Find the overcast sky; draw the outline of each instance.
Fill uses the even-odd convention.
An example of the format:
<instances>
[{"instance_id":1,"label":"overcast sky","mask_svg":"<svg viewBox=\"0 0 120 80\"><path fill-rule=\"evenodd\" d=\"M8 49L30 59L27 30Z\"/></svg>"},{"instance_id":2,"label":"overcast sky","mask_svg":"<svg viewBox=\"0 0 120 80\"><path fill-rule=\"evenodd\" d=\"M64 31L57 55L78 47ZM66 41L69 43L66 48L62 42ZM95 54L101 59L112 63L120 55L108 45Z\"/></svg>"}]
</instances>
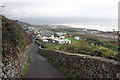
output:
<instances>
[{"instance_id":1,"label":"overcast sky","mask_svg":"<svg viewBox=\"0 0 120 80\"><path fill-rule=\"evenodd\" d=\"M48 20L46 19L50 18L49 19L52 17L57 18L59 17L60 18L72 17L74 20L77 17L83 19L85 22L84 18L89 20L90 22L90 19L97 19L101 21L102 20L104 21L105 19L109 21L109 20L113 20L113 21L117 20L118 14L118 1L120 0L1 0L2 2L5 6L3 14L4 15L10 18L17 19L30 19L34 21L35 21L34 19L40 20L39 19L39 18Z\"/></svg>"}]
</instances>

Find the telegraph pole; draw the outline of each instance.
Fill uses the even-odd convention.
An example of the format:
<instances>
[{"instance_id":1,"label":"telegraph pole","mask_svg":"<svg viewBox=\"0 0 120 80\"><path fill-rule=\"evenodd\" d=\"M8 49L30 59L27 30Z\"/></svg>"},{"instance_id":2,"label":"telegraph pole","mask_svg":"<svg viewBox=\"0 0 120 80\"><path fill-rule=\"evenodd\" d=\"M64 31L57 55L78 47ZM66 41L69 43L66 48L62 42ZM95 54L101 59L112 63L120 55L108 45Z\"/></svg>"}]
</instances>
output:
<instances>
[{"instance_id":1,"label":"telegraph pole","mask_svg":"<svg viewBox=\"0 0 120 80\"><path fill-rule=\"evenodd\" d=\"M120 31L118 31L120 30L116 31L113 29L115 34L118 36L118 60L120 60Z\"/></svg>"}]
</instances>

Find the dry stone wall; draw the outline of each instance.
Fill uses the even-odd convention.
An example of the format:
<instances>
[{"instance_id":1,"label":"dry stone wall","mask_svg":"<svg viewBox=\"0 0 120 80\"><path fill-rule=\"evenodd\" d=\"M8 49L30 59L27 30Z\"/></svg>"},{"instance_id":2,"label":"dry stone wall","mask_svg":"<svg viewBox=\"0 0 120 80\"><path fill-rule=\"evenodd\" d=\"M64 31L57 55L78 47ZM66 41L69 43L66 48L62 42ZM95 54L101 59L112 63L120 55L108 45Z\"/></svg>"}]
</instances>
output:
<instances>
[{"instance_id":1,"label":"dry stone wall","mask_svg":"<svg viewBox=\"0 0 120 80\"><path fill-rule=\"evenodd\" d=\"M29 53L32 49L33 44L32 44L28 46L27 46L26 50L24 52L20 51L22 52L18 51L16 52L19 52L13 55L7 55L6 57L2 57L2 73L1 77L4 78L17 78L17 77L21 72L25 66L27 62L27 61L29 58ZM13 52L15 51L13 50L12 50Z\"/></svg>"},{"instance_id":2,"label":"dry stone wall","mask_svg":"<svg viewBox=\"0 0 120 80\"><path fill-rule=\"evenodd\" d=\"M104 58L91 56L87 55L80 54L66 53L68 52L56 51L55 49L55 51L43 49L40 49L39 53L44 56L49 58L50 59L54 60L60 63L60 65L64 66L65 68L73 74L75 74L77 78L120 78L120 62Z\"/></svg>"}]
</instances>

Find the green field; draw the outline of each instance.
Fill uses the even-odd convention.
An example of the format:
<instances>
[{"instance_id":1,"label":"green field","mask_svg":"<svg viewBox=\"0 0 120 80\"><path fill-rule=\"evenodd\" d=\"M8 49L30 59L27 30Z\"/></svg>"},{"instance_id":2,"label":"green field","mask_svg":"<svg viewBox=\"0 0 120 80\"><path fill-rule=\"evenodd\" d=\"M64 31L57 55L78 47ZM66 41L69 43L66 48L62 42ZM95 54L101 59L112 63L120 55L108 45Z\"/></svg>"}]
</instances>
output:
<instances>
[{"instance_id":1,"label":"green field","mask_svg":"<svg viewBox=\"0 0 120 80\"><path fill-rule=\"evenodd\" d=\"M47 48L53 50L60 50L68 52L80 54L84 54L94 56L107 57L105 58L115 59L116 61L118 53L117 49L118 48L113 45L110 44L112 43L107 43L103 41L99 41L94 39L90 39L86 40L88 39L84 40L75 40L74 38L70 37L66 38L72 41L72 44L58 44L50 43L46 43L41 40L38 40L42 43L42 47L45 48ZM94 44L91 44L92 43Z\"/></svg>"}]
</instances>

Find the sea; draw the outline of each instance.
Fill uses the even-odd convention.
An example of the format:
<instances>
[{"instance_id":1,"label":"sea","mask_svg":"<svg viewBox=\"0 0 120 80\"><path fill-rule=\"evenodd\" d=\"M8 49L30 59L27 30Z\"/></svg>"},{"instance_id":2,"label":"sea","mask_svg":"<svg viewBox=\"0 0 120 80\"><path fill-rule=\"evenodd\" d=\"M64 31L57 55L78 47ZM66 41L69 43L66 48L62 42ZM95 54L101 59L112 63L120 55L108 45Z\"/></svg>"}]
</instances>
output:
<instances>
[{"instance_id":1,"label":"sea","mask_svg":"<svg viewBox=\"0 0 120 80\"><path fill-rule=\"evenodd\" d=\"M102 20L104 19L100 20L98 19L84 18L55 18L51 17L49 18L43 17L39 17L41 18L24 18L20 20L23 21L33 24L39 24L37 25L42 24L52 24L61 25L65 25L70 26L76 28L83 28L92 29L96 29L102 31L113 31L114 28L116 32L117 30L118 32L118 21L116 20ZM120 31L120 28L119 29Z\"/></svg>"},{"instance_id":2,"label":"sea","mask_svg":"<svg viewBox=\"0 0 120 80\"><path fill-rule=\"evenodd\" d=\"M116 22L96 22L90 23L92 22L88 23L90 22L86 23L75 23L61 24L58 25L64 25L69 26L75 28L81 28L92 29L96 29L100 31L113 31L113 29L116 31L118 31L120 28L118 30L118 23Z\"/></svg>"}]
</instances>

